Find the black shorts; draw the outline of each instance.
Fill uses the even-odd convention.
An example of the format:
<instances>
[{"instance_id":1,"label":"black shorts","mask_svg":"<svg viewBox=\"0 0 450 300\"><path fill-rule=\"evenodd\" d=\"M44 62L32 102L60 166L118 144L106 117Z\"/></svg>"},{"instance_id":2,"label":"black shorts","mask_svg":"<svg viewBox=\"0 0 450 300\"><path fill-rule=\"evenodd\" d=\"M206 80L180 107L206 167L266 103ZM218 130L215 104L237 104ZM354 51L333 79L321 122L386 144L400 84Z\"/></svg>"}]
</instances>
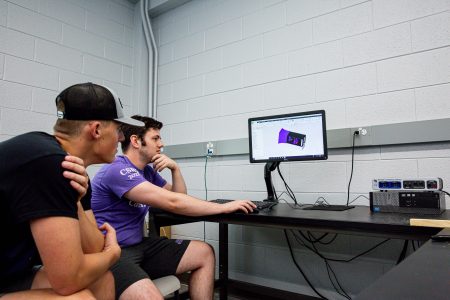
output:
<instances>
[{"instance_id":1,"label":"black shorts","mask_svg":"<svg viewBox=\"0 0 450 300\"><path fill-rule=\"evenodd\" d=\"M11 279L1 282L0 283L0 297L4 295L4 294L21 291L30 290L32 286L33 281L36 274L42 267L41 265L34 267L23 275L16 279Z\"/></svg>"},{"instance_id":2,"label":"black shorts","mask_svg":"<svg viewBox=\"0 0 450 300\"><path fill-rule=\"evenodd\" d=\"M111 270L114 276L116 291L116 298L118 298L129 286L138 281L147 278L154 279L169 275L174 275L181 259L191 241L176 239L168 239L164 237L145 237L141 243L128 247L122 248L121 256L118 262L112 266Z\"/></svg>"}]
</instances>

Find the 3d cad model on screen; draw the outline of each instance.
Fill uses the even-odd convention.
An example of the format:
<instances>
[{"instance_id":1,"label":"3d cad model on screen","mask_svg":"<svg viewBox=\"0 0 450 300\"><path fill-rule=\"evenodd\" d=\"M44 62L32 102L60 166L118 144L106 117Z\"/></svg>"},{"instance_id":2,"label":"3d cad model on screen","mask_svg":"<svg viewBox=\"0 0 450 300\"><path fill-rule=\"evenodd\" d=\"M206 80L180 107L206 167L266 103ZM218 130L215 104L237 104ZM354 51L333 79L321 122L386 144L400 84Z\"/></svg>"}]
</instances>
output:
<instances>
[{"instance_id":1,"label":"3d cad model on screen","mask_svg":"<svg viewBox=\"0 0 450 300\"><path fill-rule=\"evenodd\" d=\"M279 133L278 141L279 145L281 143L285 143L290 144L304 148L306 139L306 135L286 130L282 128Z\"/></svg>"}]
</instances>

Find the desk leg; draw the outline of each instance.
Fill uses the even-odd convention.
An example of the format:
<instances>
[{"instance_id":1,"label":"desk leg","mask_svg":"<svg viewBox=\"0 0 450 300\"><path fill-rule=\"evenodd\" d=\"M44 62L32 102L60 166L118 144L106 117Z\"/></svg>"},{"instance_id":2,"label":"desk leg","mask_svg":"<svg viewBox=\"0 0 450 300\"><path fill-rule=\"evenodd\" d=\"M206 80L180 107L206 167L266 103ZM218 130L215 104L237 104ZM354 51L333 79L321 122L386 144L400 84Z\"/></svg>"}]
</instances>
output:
<instances>
[{"instance_id":1,"label":"desk leg","mask_svg":"<svg viewBox=\"0 0 450 300\"><path fill-rule=\"evenodd\" d=\"M219 223L219 278L221 286L220 289L220 300L227 300L228 271L228 224L224 223Z\"/></svg>"}]
</instances>

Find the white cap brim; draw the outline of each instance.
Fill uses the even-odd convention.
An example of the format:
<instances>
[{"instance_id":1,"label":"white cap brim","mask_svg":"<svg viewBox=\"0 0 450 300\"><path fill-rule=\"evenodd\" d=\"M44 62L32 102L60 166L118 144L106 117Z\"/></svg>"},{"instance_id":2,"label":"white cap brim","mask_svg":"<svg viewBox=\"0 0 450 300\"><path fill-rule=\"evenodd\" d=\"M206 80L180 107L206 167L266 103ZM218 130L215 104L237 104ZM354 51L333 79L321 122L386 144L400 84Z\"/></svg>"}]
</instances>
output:
<instances>
[{"instance_id":1,"label":"white cap brim","mask_svg":"<svg viewBox=\"0 0 450 300\"><path fill-rule=\"evenodd\" d=\"M123 117L115 119L115 121L126 124L134 126L143 127L145 126L145 123L138 120L133 119L129 117Z\"/></svg>"}]
</instances>

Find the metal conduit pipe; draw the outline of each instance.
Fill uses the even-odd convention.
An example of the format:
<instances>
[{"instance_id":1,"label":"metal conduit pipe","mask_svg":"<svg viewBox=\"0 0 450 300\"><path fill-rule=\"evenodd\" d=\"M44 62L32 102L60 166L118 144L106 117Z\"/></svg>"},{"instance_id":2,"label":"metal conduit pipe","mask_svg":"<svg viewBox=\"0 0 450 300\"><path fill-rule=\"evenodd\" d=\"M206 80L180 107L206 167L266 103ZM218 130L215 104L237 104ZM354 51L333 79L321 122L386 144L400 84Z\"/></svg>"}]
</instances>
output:
<instances>
[{"instance_id":1,"label":"metal conduit pipe","mask_svg":"<svg viewBox=\"0 0 450 300\"><path fill-rule=\"evenodd\" d=\"M148 91L149 99L151 99L151 103L148 104L148 116L151 116L156 119L157 115L157 89L158 67L158 51L152 28L150 19L148 13L148 6L149 0L141 0L141 17L144 31L145 39L148 49L148 57L149 67L148 74L153 76L153 81L151 81L149 77L148 87ZM150 49L152 49L152 53L150 53ZM152 65L150 69L150 67L150 61Z\"/></svg>"}]
</instances>

